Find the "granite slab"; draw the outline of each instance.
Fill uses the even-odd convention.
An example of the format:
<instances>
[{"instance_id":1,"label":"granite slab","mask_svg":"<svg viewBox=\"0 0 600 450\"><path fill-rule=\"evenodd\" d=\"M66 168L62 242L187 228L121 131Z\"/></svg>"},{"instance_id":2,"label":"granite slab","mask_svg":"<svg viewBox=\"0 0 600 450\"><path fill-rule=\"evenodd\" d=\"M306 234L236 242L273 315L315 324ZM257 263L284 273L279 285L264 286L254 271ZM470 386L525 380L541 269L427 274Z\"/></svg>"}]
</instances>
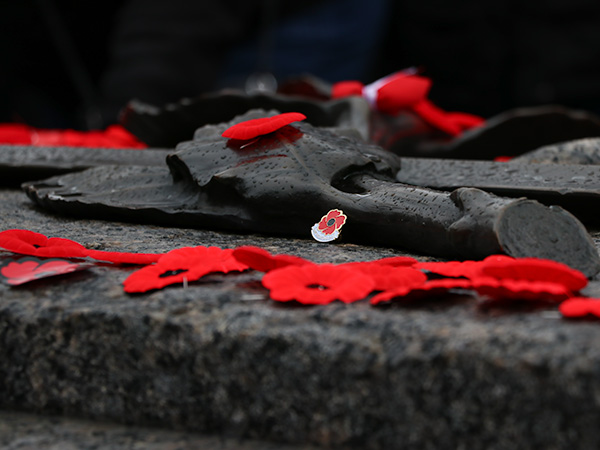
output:
<instances>
[{"instance_id":1,"label":"granite slab","mask_svg":"<svg viewBox=\"0 0 600 450\"><path fill-rule=\"evenodd\" d=\"M240 440L260 439L266 442L332 448L398 449L552 449L597 448L600 444L600 323L596 321L569 321L561 319L554 308L483 309L466 296L401 307L373 307L366 301L310 307L273 303L259 283L261 274L253 271L224 275L212 275L201 281L140 295L125 295L121 283L135 268L96 264L88 270L15 287L0 284L0 409L59 418L73 417L167 430L210 433ZM0 194L1 229L20 228L72 239L90 248L115 251L161 252L184 246L209 245L231 248L241 245L258 245L274 253L290 253L319 262L347 262L407 254L396 249L345 244L322 244L315 241L90 220L75 220L41 211L18 189L1 189ZM600 296L600 282L593 279L587 292ZM596 245L600 235L593 230Z\"/></svg>"}]
</instances>

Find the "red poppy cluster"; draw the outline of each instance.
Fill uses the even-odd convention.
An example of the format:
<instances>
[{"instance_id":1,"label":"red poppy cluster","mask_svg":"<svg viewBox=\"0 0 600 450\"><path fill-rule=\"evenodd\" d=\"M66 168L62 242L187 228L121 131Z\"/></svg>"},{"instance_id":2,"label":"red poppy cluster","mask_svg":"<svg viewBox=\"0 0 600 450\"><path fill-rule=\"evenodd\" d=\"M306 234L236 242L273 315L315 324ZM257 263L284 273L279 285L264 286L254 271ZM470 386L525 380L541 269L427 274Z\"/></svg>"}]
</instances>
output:
<instances>
[{"instance_id":1,"label":"red poppy cluster","mask_svg":"<svg viewBox=\"0 0 600 450\"><path fill-rule=\"evenodd\" d=\"M18 145L49 146L84 147L93 148L111 148L116 149L120 148L137 149L147 148L146 144L140 141L126 129L119 125L111 125L103 130L80 131L67 129L68 130L56 129L39 129L24 124L14 123L0 124L0 143Z\"/></svg>"},{"instance_id":2,"label":"red poppy cluster","mask_svg":"<svg viewBox=\"0 0 600 450\"><path fill-rule=\"evenodd\" d=\"M332 98L341 98L352 95L364 97L373 109L389 115L396 115L402 111L410 111L418 116L429 125L451 136L457 136L467 130L482 124L485 120L478 116L461 112L447 112L438 107L426 97L433 83L429 78L418 75L412 70L407 70L394 73L365 86L359 81L344 81L336 83L332 86Z\"/></svg>"},{"instance_id":3,"label":"red poppy cluster","mask_svg":"<svg viewBox=\"0 0 600 450\"><path fill-rule=\"evenodd\" d=\"M51 238L26 230L7 230L0 233L0 247L13 252L39 257L90 258L117 263L143 264L144 267L130 274L123 284L126 293L141 293L171 285L196 281L211 273L225 273L250 269L263 272L262 285L267 289L272 300L284 302L294 301L302 304L321 305L337 301L349 303L368 298L371 305L381 305L436 298L444 294L458 292L469 295L487 304L508 305L516 301L530 301L556 304L564 317L574 318L593 316L600 317L600 299L583 297L580 292L589 282L581 272L555 261L532 258L514 258L504 255L494 255L478 261L421 262L409 257L393 257L364 262L354 262L339 264L318 264L297 256L276 254L255 246L243 246L232 249L199 246L179 248L164 254L143 254L104 252L100 255L69 239ZM6 264L0 268L0 275L11 280L10 284L16 285L50 274L67 273L77 269L76 264L68 261L44 261L32 259Z\"/></svg>"}]
</instances>

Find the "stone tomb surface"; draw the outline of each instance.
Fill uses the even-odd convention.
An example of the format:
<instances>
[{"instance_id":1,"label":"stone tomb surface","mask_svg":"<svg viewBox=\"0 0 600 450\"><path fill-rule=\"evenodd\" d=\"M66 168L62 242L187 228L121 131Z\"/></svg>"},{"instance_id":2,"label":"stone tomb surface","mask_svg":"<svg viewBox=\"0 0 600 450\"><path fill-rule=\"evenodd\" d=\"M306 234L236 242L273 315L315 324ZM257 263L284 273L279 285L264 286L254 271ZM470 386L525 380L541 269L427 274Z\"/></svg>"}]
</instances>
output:
<instances>
[{"instance_id":1,"label":"stone tomb surface","mask_svg":"<svg viewBox=\"0 0 600 450\"><path fill-rule=\"evenodd\" d=\"M275 303L260 285L261 274L253 271L209 276L186 287L172 287L141 295L124 294L122 281L137 268L97 264L87 270L16 287L0 286L0 409L62 417L75 417L169 430L207 433L286 444L383 449L442 449L597 448L600 444L600 323L593 321L568 321L560 318L555 308L528 308L482 309L470 298L422 302L411 306L373 307L366 301L310 307ZM339 263L407 254L396 249L348 244L321 244L316 241L66 218L41 211L18 189L0 189L1 229L21 228L74 240L91 249L135 252L163 252L184 246L211 245L226 248L255 244L273 253L291 253L318 262ZM592 280L586 294L600 295L599 282ZM0 252L1 258L12 257L9 252Z\"/></svg>"}]
</instances>

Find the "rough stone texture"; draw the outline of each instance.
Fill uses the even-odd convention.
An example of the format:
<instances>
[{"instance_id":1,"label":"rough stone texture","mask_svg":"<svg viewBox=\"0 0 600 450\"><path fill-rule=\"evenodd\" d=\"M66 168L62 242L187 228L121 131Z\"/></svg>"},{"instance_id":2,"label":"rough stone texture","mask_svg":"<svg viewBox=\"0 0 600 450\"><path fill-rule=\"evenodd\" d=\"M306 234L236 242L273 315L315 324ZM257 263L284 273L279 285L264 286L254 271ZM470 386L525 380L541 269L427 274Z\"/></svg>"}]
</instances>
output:
<instances>
[{"instance_id":1,"label":"rough stone texture","mask_svg":"<svg viewBox=\"0 0 600 450\"><path fill-rule=\"evenodd\" d=\"M135 268L97 265L89 270L20 287L0 286L0 408L141 425L305 445L375 449L548 449L597 448L600 444L600 324L596 321L573 322L560 319L554 308L497 310L482 308L469 299L440 300L414 306L374 308L366 302L309 307L273 303L259 284L260 274L253 272L211 276L203 281L137 296L125 295L120 284ZM25 228L45 234L73 239L91 248L119 251L157 252L190 245L257 245L275 253L288 252L320 262L367 260L400 254L397 250L344 244L325 245L312 241L73 219L43 213L18 190L1 190L0 199L1 229ZM599 282L593 280L587 292L600 295Z\"/></svg>"},{"instance_id":2,"label":"rough stone texture","mask_svg":"<svg viewBox=\"0 0 600 450\"><path fill-rule=\"evenodd\" d=\"M316 450L317 447L305 445L288 445L264 441L240 439L218 435L211 435L136 426L122 426L107 422L93 421L60 417L8 412L0 412L0 447L4 450L128 450L136 449L151 450Z\"/></svg>"}]
</instances>

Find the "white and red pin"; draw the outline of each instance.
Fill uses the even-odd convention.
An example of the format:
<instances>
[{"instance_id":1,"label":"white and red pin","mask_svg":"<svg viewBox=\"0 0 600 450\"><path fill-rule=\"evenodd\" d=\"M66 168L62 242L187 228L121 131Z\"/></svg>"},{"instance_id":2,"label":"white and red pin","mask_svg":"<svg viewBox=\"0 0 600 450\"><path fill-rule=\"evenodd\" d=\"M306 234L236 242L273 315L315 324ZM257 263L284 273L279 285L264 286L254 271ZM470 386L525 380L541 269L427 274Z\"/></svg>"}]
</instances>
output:
<instances>
[{"instance_id":1,"label":"white and red pin","mask_svg":"<svg viewBox=\"0 0 600 450\"><path fill-rule=\"evenodd\" d=\"M319 222L315 223L311 229L311 233L314 239L320 242L330 242L336 239L340 236L340 231L343 225L346 223L347 217L341 210L333 209L321 218Z\"/></svg>"}]
</instances>

